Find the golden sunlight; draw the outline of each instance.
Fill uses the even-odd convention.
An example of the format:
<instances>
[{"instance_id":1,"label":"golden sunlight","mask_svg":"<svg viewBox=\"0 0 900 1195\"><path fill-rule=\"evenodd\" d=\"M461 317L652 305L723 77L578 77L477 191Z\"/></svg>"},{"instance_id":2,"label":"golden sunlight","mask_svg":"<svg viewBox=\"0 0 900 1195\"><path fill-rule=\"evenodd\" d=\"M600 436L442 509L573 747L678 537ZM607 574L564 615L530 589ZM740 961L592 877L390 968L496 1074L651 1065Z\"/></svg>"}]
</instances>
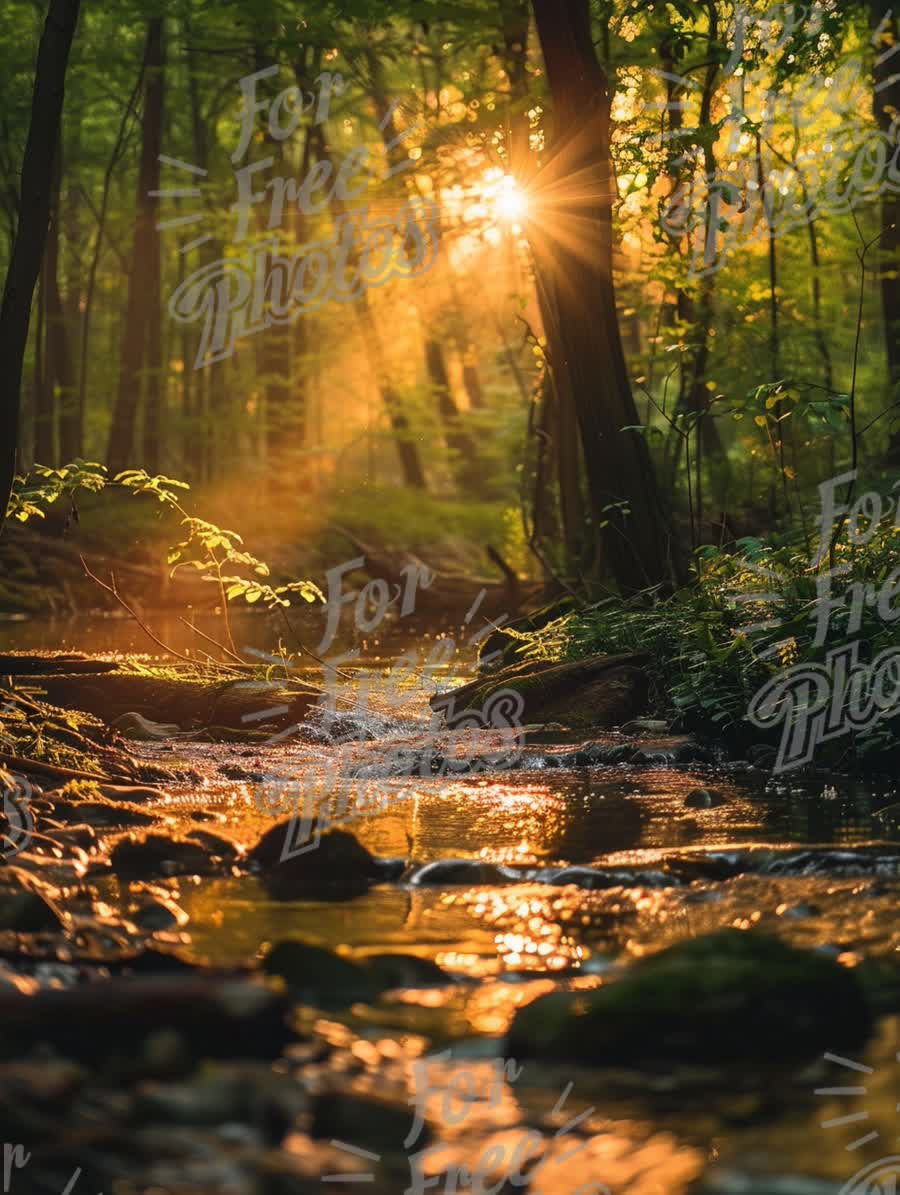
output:
<instances>
[{"instance_id":1,"label":"golden sunlight","mask_svg":"<svg viewBox=\"0 0 900 1195\"><path fill-rule=\"evenodd\" d=\"M474 189L471 202L466 209L466 222L517 225L527 216L528 204L526 193L513 176L496 167L492 167L484 172Z\"/></svg>"},{"instance_id":2,"label":"golden sunlight","mask_svg":"<svg viewBox=\"0 0 900 1195\"><path fill-rule=\"evenodd\" d=\"M508 223L519 223L524 219L527 213L527 198L524 191L511 175L503 175L497 185L493 203L498 218L502 221Z\"/></svg>"}]
</instances>

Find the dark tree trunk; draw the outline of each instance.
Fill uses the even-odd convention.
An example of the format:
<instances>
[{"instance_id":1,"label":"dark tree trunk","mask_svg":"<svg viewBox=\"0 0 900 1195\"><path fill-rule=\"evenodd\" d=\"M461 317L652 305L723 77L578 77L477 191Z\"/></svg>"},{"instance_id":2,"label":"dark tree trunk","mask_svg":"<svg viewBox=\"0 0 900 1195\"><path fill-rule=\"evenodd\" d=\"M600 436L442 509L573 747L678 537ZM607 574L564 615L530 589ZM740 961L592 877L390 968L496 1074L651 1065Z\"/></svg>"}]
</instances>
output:
<instances>
[{"instance_id":1,"label":"dark tree trunk","mask_svg":"<svg viewBox=\"0 0 900 1195\"><path fill-rule=\"evenodd\" d=\"M189 374L191 379L185 383L185 406L190 418L185 422L182 455L187 466L186 473L207 482L212 475L213 464L212 453L213 429L210 417L210 403L211 375L215 370L218 377L221 372L222 362L195 370L195 359L198 341L191 326L185 325L183 348L186 379ZM201 100L197 55L189 19L184 18L184 34L187 45L187 64L194 163L204 170L209 170L209 138ZM211 242L202 249L204 263L216 260L218 248Z\"/></svg>"},{"instance_id":2,"label":"dark tree trunk","mask_svg":"<svg viewBox=\"0 0 900 1195\"><path fill-rule=\"evenodd\" d=\"M285 483L295 490L297 481L296 471L291 467L302 444L305 427L305 396L293 369L293 342L297 328L273 321L261 338L258 357L260 373L258 380L264 391L264 427L270 484L284 492ZM285 174L285 142L271 136L267 109L260 113L259 128L265 144L265 156L272 157L279 174ZM299 179L305 178L309 168L309 130L304 133L304 145L300 167L289 170ZM260 82L260 94L271 101L278 94L279 84L277 76ZM265 69L271 60L262 44L257 42L254 47L255 70ZM267 214L265 205L259 205L258 226L261 237L267 235ZM294 230L302 241L305 220L298 204ZM287 239L287 231L273 230L268 236L279 235L282 245ZM305 72L305 59L294 66L298 77ZM305 315L296 322L302 324Z\"/></svg>"},{"instance_id":3,"label":"dark tree trunk","mask_svg":"<svg viewBox=\"0 0 900 1195\"><path fill-rule=\"evenodd\" d=\"M364 347L371 371L375 377L391 426L400 463L404 483L411 488L423 490L427 488L425 475L419 451L414 441L409 421L402 408L400 399L390 380L383 344L364 291L354 304L360 324Z\"/></svg>"},{"instance_id":4,"label":"dark tree trunk","mask_svg":"<svg viewBox=\"0 0 900 1195\"><path fill-rule=\"evenodd\" d=\"M153 46L152 57L147 64L144 124L145 141L142 151L142 171L147 177L147 202L153 204L152 240L148 235L146 364L147 368L143 436L143 463L148 472L155 473L162 468L165 457L165 422L166 402L162 339L162 293L160 239L156 229L158 202L150 193L160 190L160 161L164 115L164 83L165 51L163 23L154 19Z\"/></svg>"},{"instance_id":5,"label":"dark tree trunk","mask_svg":"<svg viewBox=\"0 0 900 1195\"><path fill-rule=\"evenodd\" d=\"M881 222L882 236L877 245L887 364L891 402L900 402L900 195L886 188L881 196ZM900 108L900 83L896 56L889 56L880 64L875 66L874 112L881 132L888 134ZM872 0L872 21L876 29L880 25L891 40L881 42L875 49L876 58L884 56L891 46L896 46L900 32L895 6L889 6L886 0ZM888 453L889 462L900 463L900 418L894 410ZM892 142L897 143L896 129Z\"/></svg>"},{"instance_id":6,"label":"dark tree trunk","mask_svg":"<svg viewBox=\"0 0 900 1195\"><path fill-rule=\"evenodd\" d=\"M65 325L70 355L70 379L61 414L61 453L64 463L84 455L83 438L84 414L80 398L80 368L79 351L83 293L83 265L82 252L86 237L82 219L83 210L77 171L70 170L67 184L64 222L67 253L65 276L66 280L64 301ZM67 147L69 163L81 161L81 118L80 113L73 125L73 132Z\"/></svg>"},{"instance_id":7,"label":"dark tree trunk","mask_svg":"<svg viewBox=\"0 0 900 1195\"><path fill-rule=\"evenodd\" d=\"M548 513L552 508L552 481L556 481L566 567L573 574L583 566L584 514L580 497L581 475L577 423L575 419L568 373L562 360L554 358L548 351L548 379L542 390L544 411L541 426L535 429L538 439L548 438L536 446L538 464L533 499L533 521L537 540L545 529L549 531ZM503 42L503 63L509 81L507 110L509 171L521 186L527 189L535 169L535 158L531 151L528 111L530 100L527 69L530 16L529 0L500 0L500 25ZM537 296L543 329L553 326L556 283L554 276L536 261L538 280Z\"/></svg>"},{"instance_id":8,"label":"dark tree trunk","mask_svg":"<svg viewBox=\"0 0 900 1195\"><path fill-rule=\"evenodd\" d=\"M676 306L679 320L691 326L686 338L694 347L693 353L682 355L681 383L676 412L690 411L699 421L695 456L696 480L694 487L697 526L702 524L703 490L702 463L706 459L717 504L722 505L729 483L728 462L716 422L708 412L709 398L706 385L715 310L715 288L716 272L709 270L700 279L698 297L679 287L676 294ZM710 23L708 36L711 61L705 72L698 127L709 130L720 64L715 60L714 51L718 36L717 14L714 5L709 7ZM685 94L684 86L670 80L667 87L668 112L670 132L677 133L683 125L681 104ZM675 435L664 483L669 488L674 486L684 444L682 437ZM718 177L718 166L712 141L704 139L703 149L706 178L710 180ZM676 76L679 64L667 42L661 48L661 60L668 73ZM713 245L718 231L712 228L713 210L711 203L707 206L704 245ZM683 182L683 168L679 165L669 171L674 196Z\"/></svg>"},{"instance_id":9,"label":"dark tree trunk","mask_svg":"<svg viewBox=\"0 0 900 1195\"><path fill-rule=\"evenodd\" d=\"M158 189L161 126L158 122L162 97L163 30L161 18L153 18L148 23L144 55L144 108L141 155L137 189L135 226L125 318L125 326L121 344L119 380L108 449L108 465L113 475L131 464L135 446L135 435L141 391L141 372L148 354L148 328L152 321L153 287L159 272L159 236L156 230L158 199L149 195L149 191Z\"/></svg>"},{"instance_id":10,"label":"dark tree trunk","mask_svg":"<svg viewBox=\"0 0 900 1195\"><path fill-rule=\"evenodd\" d=\"M52 466L56 464L55 435L55 409L52 380L46 373L46 272L43 264L38 287L37 310L34 344L34 458L36 463Z\"/></svg>"},{"instance_id":11,"label":"dark tree trunk","mask_svg":"<svg viewBox=\"0 0 900 1195\"><path fill-rule=\"evenodd\" d=\"M0 407L0 527L5 514L14 478L20 414L22 376L34 290L40 269L49 220L53 157L58 143L67 65L79 11L79 0L51 0L37 56L30 124L22 164L19 218L0 308L0 359L3 363L2 399Z\"/></svg>"},{"instance_id":12,"label":"dark tree trunk","mask_svg":"<svg viewBox=\"0 0 900 1195\"><path fill-rule=\"evenodd\" d=\"M48 405L52 422L57 422L58 430L59 455L63 464L80 456L80 438L78 431L76 388L64 306L59 287L60 198L62 166L61 139L55 157L54 174L51 193L51 208L44 262L45 310L46 323L44 384L48 394ZM55 463L49 457L44 459L44 463Z\"/></svg>"},{"instance_id":13,"label":"dark tree trunk","mask_svg":"<svg viewBox=\"0 0 900 1195\"><path fill-rule=\"evenodd\" d=\"M81 323L78 386L78 409L82 427L87 406L88 372L90 361L91 322L96 281L106 227L106 220L111 182L114 170L122 155L125 143L128 124L143 82L143 66L122 115L115 144L105 170L101 203L97 219L97 231L88 268L84 296L84 308Z\"/></svg>"},{"instance_id":14,"label":"dark tree trunk","mask_svg":"<svg viewBox=\"0 0 900 1195\"><path fill-rule=\"evenodd\" d=\"M535 178L536 202L552 235L536 237L534 248L543 273L555 280L557 315L547 332L552 356L568 371L583 444L594 534L603 548L603 562L625 591L634 591L671 580L669 555L671 548L646 441L638 432L621 430L639 422L628 376L618 325L612 270L613 184L610 151L610 116L606 77L597 59L591 36L589 0L532 0L553 103L555 137L551 160ZM552 238L553 226L580 229L577 248L566 237Z\"/></svg>"}]
</instances>

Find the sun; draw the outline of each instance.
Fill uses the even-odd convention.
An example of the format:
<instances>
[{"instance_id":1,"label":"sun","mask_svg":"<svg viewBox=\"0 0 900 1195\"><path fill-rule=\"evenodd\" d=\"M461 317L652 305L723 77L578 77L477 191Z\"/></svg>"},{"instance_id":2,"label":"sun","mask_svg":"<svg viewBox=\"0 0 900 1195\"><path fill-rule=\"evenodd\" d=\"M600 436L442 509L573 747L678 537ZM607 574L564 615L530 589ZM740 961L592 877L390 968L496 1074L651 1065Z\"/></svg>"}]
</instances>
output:
<instances>
[{"instance_id":1,"label":"sun","mask_svg":"<svg viewBox=\"0 0 900 1195\"><path fill-rule=\"evenodd\" d=\"M527 198L524 191L511 175L504 175L497 181L493 199L493 204L498 220L510 224L520 223L525 219L528 209Z\"/></svg>"}]
</instances>

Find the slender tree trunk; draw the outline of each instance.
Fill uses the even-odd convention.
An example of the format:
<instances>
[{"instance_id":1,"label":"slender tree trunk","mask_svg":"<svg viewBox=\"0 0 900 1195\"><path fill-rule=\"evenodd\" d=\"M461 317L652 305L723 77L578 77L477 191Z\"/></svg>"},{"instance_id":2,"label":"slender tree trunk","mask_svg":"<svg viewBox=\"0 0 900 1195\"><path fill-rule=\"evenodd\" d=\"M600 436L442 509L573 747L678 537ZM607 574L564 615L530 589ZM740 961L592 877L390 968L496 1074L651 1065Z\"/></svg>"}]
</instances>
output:
<instances>
[{"instance_id":1,"label":"slender tree trunk","mask_svg":"<svg viewBox=\"0 0 900 1195\"><path fill-rule=\"evenodd\" d=\"M451 454L451 467L462 491L479 490L483 475L477 464L477 450L474 442L464 426L459 409L453 396L442 342L430 326L432 319L424 309L419 292L414 290L414 297L425 332L425 349L426 367L431 387L436 399L438 412L444 431L444 437ZM400 167L406 157L388 98L380 60L374 50L368 48L366 56L371 94L387 158L394 168Z\"/></svg>"},{"instance_id":2,"label":"slender tree trunk","mask_svg":"<svg viewBox=\"0 0 900 1195\"><path fill-rule=\"evenodd\" d=\"M881 291L887 366L891 402L900 402L900 195L886 187L881 195L881 237L877 245L879 278ZM888 56L889 48L897 45L900 32L896 6L884 0L872 0L872 21L875 28L881 28L885 37L875 49L876 58L885 57L884 61L874 67L874 110L880 131L889 134L893 125L893 142L896 147L900 141L900 128L894 123L900 111L900 80L896 55ZM891 464L900 463L900 407L892 413L892 430L889 441L888 458Z\"/></svg>"},{"instance_id":3,"label":"slender tree trunk","mask_svg":"<svg viewBox=\"0 0 900 1195\"><path fill-rule=\"evenodd\" d=\"M84 309L81 324L81 333L77 399L80 422L83 428L87 405L88 371L90 363L90 343L91 321L96 280L106 227L106 219L112 175L124 149L127 126L143 81L143 63L141 71L127 103L121 119L114 148L106 167L101 202L97 220L97 230L88 271L84 299Z\"/></svg>"},{"instance_id":4,"label":"slender tree trunk","mask_svg":"<svg viewBox=\"0 0 900 1195\"><path fill-rule=\"evenodd\" d=\"M144 121L144 139L141 174L146 173L146 200L153 205L153 222L148 228L146 285L147 323L145 352L146 372L143 436L143 465L150 473L157 473L162 467L165 456L166 372L163 366L161 256L159 235L156 229L158 202L152 194L160 189L160 163L165 95L164 91L165 49L163 20L159 18L153 20L152 54L147 63Z\"/></svg>"},{"instance_id":5,"label":"slender tree trunk","mask_svg":"<svg viewBox=\"0 0 900 1195\"><path fill-rule=\"evenodd\" d=\"M55 463L55 435L52 385L48 385L45 376L45 338L46 288L43 267L37 290L37 316L34 340L34 365L33 388L34 416L34 462L50 466Z\"/></svg>"},{"instance_id":6,"label":"slender tree trunk","mask_svg":"<svg viewBox=\"0 0 900 1195\"><path fill-rule=\"evenodd\" d=\"M73 130L67 145L68 166L65 209L63 219L66 246L64 316L68 350L70 357L69 376L63 401L60 430L63 462L84 456L83 431L84 425L83 412L79 399L78 379L81 373L78 352L82 317L83 283L83 264L82 252L85 236L82 218L83 208L77 169L81 155L81 119L79 114L73 125Z\"/></svg>"},{"instance_id":7,"label":"slender tree trunk","mask_svg":"<svg viewBox=\"0 0 900 1195\"><path fill-rule=\"evenodd\" d=\"M414 440L408 418L402 407L402 402L391 380L383 343L368 301L367 294L364 289L353 305L360 328L364 350L390 422L405 484L412 489L427 489L425 474L418 448ZM319 159L332 163L332 178L337 176L322 125L315 125L311 133ZM343 212L342 206L332 191L330 203L333 219L338 222Z\"/></svg>"},{"instance_id":8,"label":"slender tree trunk","mask_svg":"<svg viewBox=\"0 0 900 1195\"><path fill-rule=\"evenodd\" d=\"M222 362L195 370L194 363L198 343L192 327L186 324L183 352L186 372L191 374L191 381L186 384L186 394L191 393L190 418L185 425L182 450L183 458L191 462L188 472L193 472L198 480L208 481L212 475L213 463L213 427L210 417L210 403L211 373L221 374ZM197 56L190 23L185 15L184 34L187 45L187 67L194 163L205 171L209 169L209 141L200 92ZM202 250L204 262L210 262L220 256L219 249L211 242Z\"/></svg>"},{"instance_id":9,"label":"slender tree trunk","mask_svg":"<svg viewBox=\"0 0 900 1195\"><path fill-rule=\"evenodd\" d=\"M35 359L34 386L34 443L36 463L54 467L57 463L55 404L52 372L48 374L47 325L47 276L46 256L42 265L38 289L37 316L34 345Z\"/></svg>"},{"instance_id":10,"label":"slender tree trunk","mask_svg":"<svg viewBox=\"0 0 900 1195\"><path fill-rule=\"evenodd\" d=\"M610 116L606 77L597 59L591 37L589 0L532 0L553 103L555 136L551 159L535 179L538 207L546 217L549 235L536 238L535 250L543 271L554 276L558 310L547 337L569 373L584 451L593 524L592 534L602 545L605 565L626 592L667 582L672 575L665 521L646 442L638 432L621 430L639 423L628 376L618 325L612 272L613 186L610 146ZM563 237L551 239L553 226L579 228L578 248Z\"/></svg>"},{"instance_id":11,"label":"slender tree trunk","mask_svg":"<svg viewBox=\"0 0 900 1195\"><path fill-rule=\"evenodd\" d=\"M444 428L444 437L452 455L451 466L462 491L469 494L481 493L487 479L480 465L472 438L462 425L460 412L452 394L443 345L432 336L427 336L425 342L426 367L430 383L438 405L438 409Z\"/></svg>"},{"instance_id":12,"label":"slender tree trunk","mask_svg":"<svg viewBox=\"0 0 900 1195\"><path fill-rule=\"evenodd\" d=\"M500 0L500 22L503 41L503 63L509 81L507 114L508 124L508 148L510 172L520 185L525 185L533 171L533 158L530 151L529 120L527 113L529 95L527 71L527 51L530 16L528 0Z\"/></svg>"},{"instance_id":13,"label":"slender tree trunk","mask_svg":"<svg viewBox=\"0 0 900 1195\"><path fill-rule=\"evenodd\" d=\"M158 189L161 127L157 122L162 96L163 23L161 18L153 18L148 23L144 55L144 107L141 156L137 188L135 227L125 315L125 327L121 343L119 379L107 454L109 467L113 475L132 463L141 390L142 371L148 356L148 329L152 319L152 307L158 292L154 296L153 281L158 278L159 236L156 227L159 201L148 192ZM151 413L150 428L154 427L155 413Z\"/></svg>"},{"instance_id":14,"label":"slender tree trunk","mask_svg":"<svg viewBox=\"0 0 900 1195\"><path fill-rule=\"evenodd\" d=\"M427 488L425 475L418 448L414 441L409 421L403 410L399 396L390 380L384 348L365 292L353 303L360 324L363 342L370 368L376 380L391 426L400 462L404 483L411 488L423 490Z\"/></svg>"},{"instance_id":15,"label":"slender tree trunk","mask_svg":"<svg viewBox=\"0 0 900 1195\"><path fill-rule=\"evenodd\" d=\"M33 294L40 269L49 220L53 156L58 142L68 60L79 11L79 0L51 0L38 51L30 123L22 164L19 218L0 309L0 359L3 363L0 405L0 527L4 518L14 478L21 403L21 385Z\"/></svg>"},{"instance_id":16,"label":"slender tree trunk","mask_svg":"<svg viewBox=\"0 0 900 1195\"><path fill-rule=\"evenodd\" d=\"M715 499L721 506L730 481L728 460L715 419L709 413L709 397L706 387L715 309L715 285L717 272L708 268L701 277L697 296L682 287L677 290L676 303L679 320L692 326L687 337L695 346L692 356L684 356L680 390L676 411L690 411L697 420L696 480L694 490L697 526L702 525L704 501L702 463L706 459ZM718 16L714 3L708 6L710 23L708 34L711 61L705 72L699 117L699 128L711 129L712 107L720 65L713 52L718 40ZM681 103L685 90L670 80L667 90L670 131L677 132L683 125ZM718 176L718 164L712 139L705 138L703 144L704 167L708 189ZM665 478L666 487L671 489L678 471L684 439L676 434ZM704 245L713 246L718 232L714 204L707 204ZM673 52L667 44L661 51L664 64L671 74L676 73L676 61L670 56ZM673 195L681 185L681 171L677 167L670 173Z\"/></svg>"},{"instance_id":17,"label":"slender tree trunk","mask_svg":"<svg viewBox=\"0 0 900 1195\"><path fill-rule=\"evenodd\" d=\"M55 158L51 198L51 207L44 263L44 278L46 289L45 386L49 393L51 416L58 426L59 456L64 464L80 455L77 413L77 396L64 306L59 288L60 240L60 200L62 165L61 137Z\"/></svg>"},{"instance_id":18,"label":"slender tree trunk","mask_svg":"<svg viewBox=\"0 0 900 1195\"><path fill-rule=\"evenodd\" d=\"M305 421L303 385L295 384L292 347L295 327L273 321L262 336L258 356L260 371L258 381L262 384L264 396L264 430L270 483L283 493L286 482L296 490L296 472L291 466L293 456L302 446ZM265 145L265 155L273 159L279 172L283 174L285 142L273 137L269 128L268 113L266 108L260 114L259 128ZM267 232L267 214L265 205L260 205L258 212L259 235L279 236L282 246L289 239L287 230ZM297 178L303 180L309 169L309 128L304 133L304 148ZM254 46L255 69L260 72L269 62L264 45L258 42ZM261 95L274 100L279 85L276 77L260 82ZM303 216L298 206L294 230L302 236ZM297 73L306 73L305 60L296 66Z\"/></svg>"}]
</instances>

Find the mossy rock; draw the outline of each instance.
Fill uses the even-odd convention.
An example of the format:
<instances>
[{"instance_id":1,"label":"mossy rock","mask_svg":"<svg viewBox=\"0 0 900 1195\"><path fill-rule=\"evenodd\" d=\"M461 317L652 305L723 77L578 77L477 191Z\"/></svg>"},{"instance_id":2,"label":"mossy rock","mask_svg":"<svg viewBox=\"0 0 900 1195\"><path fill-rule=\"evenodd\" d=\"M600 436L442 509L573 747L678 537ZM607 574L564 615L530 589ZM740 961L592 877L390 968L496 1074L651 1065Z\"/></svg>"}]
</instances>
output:
<instances>
[{"instance_id":1,"label":"mossy rock","mask_svg":"<svg viewBox=\"0 0 900 1195\"><path fill-rule=\"evenodd\" d=\"M262 969L266 974L284 979L292 998L319 1007L342 1008L356 1002L372 1002L384 988L363 966L324 947L293 940L285 940L273 946L262 961Z\"/></svg>"},{"instance_id":2,"label":"mossy rock","mask_svg":"<svg viewBox=\"0 0 900 1195\"><path fill-rule=\"evenodd\" d=\"M824 955L799 949L767 935L736 930L726 930L677 944L634 965L618 980L594 992L556 993L539 999L518 1012L510 1030L508 1052L511 1056L580 1060L594 1065L632 1063L651 1058L674 1058L705 1061L742 1060L778 1061L811 1058L828 1049L858 1049L872 1030L872 1015L856 975Z\"/></svg>"}]
</instances>

